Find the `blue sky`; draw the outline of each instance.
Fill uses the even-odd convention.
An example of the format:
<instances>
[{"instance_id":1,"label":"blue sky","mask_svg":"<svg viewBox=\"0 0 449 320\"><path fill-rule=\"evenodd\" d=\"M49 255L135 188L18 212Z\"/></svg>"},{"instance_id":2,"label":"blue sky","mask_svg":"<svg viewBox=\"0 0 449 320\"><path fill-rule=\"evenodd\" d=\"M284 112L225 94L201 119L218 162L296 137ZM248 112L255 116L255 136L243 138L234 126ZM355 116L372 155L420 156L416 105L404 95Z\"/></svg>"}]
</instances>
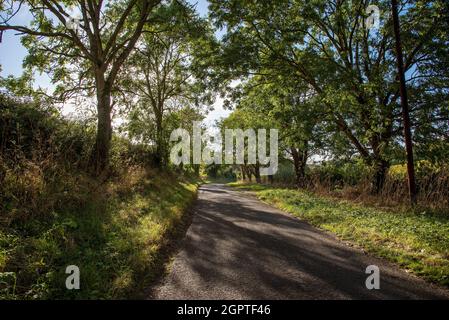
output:
<instances>
[{"instance_id":1,"label":"blue sky","mask_svg":"<svg viewBox=\"0 0 449 320\"><path fill-rule=\"evenodd\" d=\"M8 31L3 34L2 44L0 42L0 63L2 71L0 72L0 76L5 77L9 75L18 76L22 75L22 64L27 52L25 48L21 45L20 36L15 35L15 31ZM218 99L214 106L215 110L209 114L206 120L206 123L211 124L217 119L226 115L230 112L222 109L223 100ZM24 25L29 24L30 16L26 10L22 10L9 24ZM207 0L187 0L196 6L197 10L201 16L206 16L208 12L208 4ZM44 88L51 88L50 79L45 75L36 75L36 82L35 84Z\"/></svg>"},{"instance_id":2,"label":"blue sky","mask_svg":"<svg viewBox=\"0 0 449 320\"><path fill-rule=\"evenodd\" d=\"M20 36L15 35L15 31L8 31L3 34L2 42L0 45L0 64L2 67L1 75L4 76L10 75L19 76L22 74L22 62L27 53L25 48L21 45ZM30 15L26 10L22 10L10 23L19 25L28 24L30 20ZM188 0L188 2L196 5L197 10L202 16L206 16L208 12L208 4L207 0Z\"/></svg>"},{"instance_id":3,"label":"blue sky","mask_svg":"<svg viewBox=\"0 0 449 320\"><path fill-rule=\"evenodd\" d=\"M21 45L20 40L20 36L15 35L15 31L6 31L3 35L2 43L0 45L0 65L2 66L2 70L1 75L5 76L9 75L20 76L22 72L22 62L27 53L25 48ZM29 23L29 17L28 13L24 9L9 23L20 25Z\"/></svg>"}]
</instances>

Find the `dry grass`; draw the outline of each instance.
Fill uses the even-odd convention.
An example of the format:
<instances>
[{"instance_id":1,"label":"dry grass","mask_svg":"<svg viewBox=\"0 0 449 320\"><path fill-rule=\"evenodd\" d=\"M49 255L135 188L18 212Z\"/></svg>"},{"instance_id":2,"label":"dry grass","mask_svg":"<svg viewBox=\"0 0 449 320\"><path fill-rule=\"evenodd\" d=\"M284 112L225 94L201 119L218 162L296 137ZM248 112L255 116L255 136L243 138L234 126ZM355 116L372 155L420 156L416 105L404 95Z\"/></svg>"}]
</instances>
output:
<instances>
[{"instance_id":1,"label":"dry grass","mask_svg":"<svg viewBox=\"0 0 449 320\"><path fill-rule=\"evenodd\" d=\"M373 194L371 180L372 174L366 166L358 164L346 164L342 166L332 165L310 167L308 171L304 183L304 188L316 194L384 207L397 208L409 208L406 170L405 165L393 165L388 172L384 186L379 194ZM449 165L433 165L427 161L417 161L418 209L449 213ZM295 188L293 167L282 165L274 180L274 186L288 188ZM268 179L264 176L262 182L269 185Z\"/></svg>"},{"instance_id":2,"label":"dry grass","mask_svg":"<svg viewBox=\"0 0 449 320\"><path fill-rule=\"evenodd\" d=\"M0 227L0 297L12 299L18 298L27 299L55 298L64 299L121 298L133 295L154 277L160 263L159 253L170 233L179 226L186 209L195 197L197 184L193 178L136 166L124 168L104 183L81 172L66 172L61 169L58 175L48 177L45 171L35 165L28 164L19 171L7 170L2 190L7 192L8 203L3 197ZM65 289L65 267L73 264L79 266L82 276L82 291L69 291Z\"/></svg>"},{"instance_id":3,"label":"dry grass","mask_svg":"<svg viewBox=\"0 0 449 320\"><path fill-rule=\"evenodd\" d=\"M371 181L367 178L365 178L355 185L333 184L331 179L323 180L312 176L308 182L306 189L310 190L317 194L330 196L385 207L405 207L409 206L408 199L408 191L407 182L405 176L394 175L390 170L385 182L384 186L380 193L376 195L371 192L372 188ZM435 211L449 212L449 170L442 167L439 171L425 175L420 175L417 180L418 190L418 204L420 209L429 209Z\"/></svg>"},{"instance_id":4,"label":"dry grass","mask_svg":"<svg viewBox=\"0 0 449 320\"><path fill-rule=\"evenodd\" d=\"M180 174L161 172L151 169L151 151L147 146L133 145L125 139L114 136L112 143L110 176L96 179L87 173L87 164L95 136L91 126L58 118L52 112L33 104L29 105L0 99L0 124L2 128L0 138L0 299L43 299L48 298L71 299L118 298L131 296L153 276L161 262L159 256L161 248L167 240L167 236L178 227L187 207L195 197L197 184L194 178ZM65 287L65 268L69 265L78 265L81 273L81 290L68 291Z\"/></svg>"}]
</instances>

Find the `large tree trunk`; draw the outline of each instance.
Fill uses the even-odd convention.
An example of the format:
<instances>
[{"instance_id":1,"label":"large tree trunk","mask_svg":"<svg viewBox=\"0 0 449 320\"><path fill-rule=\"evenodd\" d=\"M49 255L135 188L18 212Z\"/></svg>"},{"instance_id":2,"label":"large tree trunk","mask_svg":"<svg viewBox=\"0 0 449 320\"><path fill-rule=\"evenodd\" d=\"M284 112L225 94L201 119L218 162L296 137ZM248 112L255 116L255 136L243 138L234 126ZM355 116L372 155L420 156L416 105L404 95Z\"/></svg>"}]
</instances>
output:
<instances>
[{"instance_id":1,"label":"large tree trunk","mask_svg":"<svg viewBox=\"0 0 449 320\"><path fill-rule=\"evenodd\" d=\"M402 107L404 130L404 136L406 148L407 160L408 182L410 204L415 205L417 201L417 194L415 177L415 173L413 153L413 146L411 128L409 112L408 99L406 87L405 74L403 62L403 58L400 34L400 25L398 11L398 5L397 0L392 0L392 10L394 30L396 42L396 53L400 86L401 103Z\"/></svg>"},{"instance_id":2,"label":"large tree trunk","mask_svg":"<svg viewBox=\"0 0 449 320\"><path fill-rule=\"evenodd\" d=\"M97 86L97 129L96 140L91 157L91 166L95 175L99 176L109 168L109 155L111 144L112 133L111 114L111 87L105 82L103 74L97 74L96 78Z\"/></svg>"},{"instance_id":3,"label":"large tree trunk","mask_svg":"<svg viewBox=\"0 0 449 320\"><path fill-rule=\"evenodd\" d=\"M305 171L308 155L308 154L307 150L298 150L297 148L293 147L292 146L291 150L295 172L295 182L297 187L299 188L304 187Z\"/></svg>"},{"instance_id":4,"label":"large tree trunk","mask_svg":"<svg viewBox=\"0 0 449 320\"><path fill-rule=\"evenodd\" d=\"M256 180L257 183L261 183L260 169L260 165L257 161L257 163L254 167L254 173Z\"/></svg>"},{"instance_id":5,"label":"large tree trunk","mask_svg":"<svg viewBox=\"0 0 449 320\"><path fill-rule=\"evenodd\" d=\"M250 166L246 166L245 164L245 170L248 177L249 182L252 182L252 173L249 167Z\"/></svg>"},{"instance_id":6,"label":"large tree trunk","mask_svg":"<svg viewBox=\"0 0 449 320\"><path fill-rule=\"evenodd\" d=\"M195 175L198 177L200 176L200 166L201 165L197 164L192 165L194 166Z\"/></svg>"},{"instance_id":7,"label":"large tree trunk","mask_svg":"<svg viewBox=\"0 0 449 320\"><path fill-rule=\"evenodd\" d=\"M163 122L162 113L158 111L157 113L156 111L156 165L160 168L166 167L165 166L165 151L164 144L163 129L162 120Z\"/></svg>"},{"instance_id":8,"label":"large tree trunk","mask_svg":"<svg viewBox=\"0 0 449 320\"><path fill-rule=\"evenodd\" d=\"M244 167L245 166L241 166L241 168L242 180L245 181L246 179L246 173Z\"/></svg>"},{"instance_id":9,"label":"large tree trunk","mask_svg":"<svg viewBox=\"0 0 449 320\"><path fill-rule=\"evenodd\" d=\"M390 165L388 161L381 159L374 161L374 173L372 185L372 193L375 194L379 194L382 190L384 186L388 170Z\"/></svg>"}]
</instances>

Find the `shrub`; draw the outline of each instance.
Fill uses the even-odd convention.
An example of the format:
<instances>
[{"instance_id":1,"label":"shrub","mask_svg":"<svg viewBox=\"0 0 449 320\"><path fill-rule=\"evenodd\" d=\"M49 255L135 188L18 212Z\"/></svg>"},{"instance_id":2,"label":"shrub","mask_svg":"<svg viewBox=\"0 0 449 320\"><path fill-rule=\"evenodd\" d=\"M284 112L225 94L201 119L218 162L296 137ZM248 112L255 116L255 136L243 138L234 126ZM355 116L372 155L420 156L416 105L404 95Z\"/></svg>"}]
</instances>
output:
<instances>
[{"instance_id":1,"label":"shrub","mask_svg":"<svg viewBox=\"0 0 449 320\"><path fill-rule=\"evenodd\" d=\"M114 135L112 140L110 177L106 181L94 178L88 174L89 157L95 140L95 128L87 123L62 119L53 107L34 102L14 99L2 96L0 102L0 298L114 298L126 296L143 284L142 277L154 277L154 266L160 263L158 255L168 233L177 227L183 215L183 211L193 198L196 190L195 182L188 177L153 171L151 167L153 157L151 147L135 144L123 137ZM78 264L82 271L83 289L77 292L65 290L65 267L71 264Z\"/></svg>"}]
</instances>

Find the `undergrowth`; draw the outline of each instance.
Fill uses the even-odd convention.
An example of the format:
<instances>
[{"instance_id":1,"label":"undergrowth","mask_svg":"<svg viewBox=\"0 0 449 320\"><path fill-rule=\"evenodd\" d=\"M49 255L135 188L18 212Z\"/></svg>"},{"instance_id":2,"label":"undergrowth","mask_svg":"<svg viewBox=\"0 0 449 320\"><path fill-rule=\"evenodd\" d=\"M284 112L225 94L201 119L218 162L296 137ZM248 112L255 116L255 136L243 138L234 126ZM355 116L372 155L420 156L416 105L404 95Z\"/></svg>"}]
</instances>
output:
<instances>
[{"instance_id":1,"label":"undergrowth","mask_svg":"<svg viewBox=\"0 0 449 320\"><path fill-rule=\"evenodd\" d=\"M59 201L65 205L57 209L40 216L26 217L18 217L6 224L2 223L0 229L0 298L45 299L51 298L66 299L126 298L134 296L156 276L153 271L158 269L160 251L170 232L177 228L187 208L195 197L198 182L188 177L178 177L168 173L153 172L139 168L133 168L120 176L103 185L95 186L95 181L82 177L75 188L60 195ZM80 270L80 290L66 290L65 281L68 276L65 272L68 265L77 265Z\"/></svg>"}]
</instances>

